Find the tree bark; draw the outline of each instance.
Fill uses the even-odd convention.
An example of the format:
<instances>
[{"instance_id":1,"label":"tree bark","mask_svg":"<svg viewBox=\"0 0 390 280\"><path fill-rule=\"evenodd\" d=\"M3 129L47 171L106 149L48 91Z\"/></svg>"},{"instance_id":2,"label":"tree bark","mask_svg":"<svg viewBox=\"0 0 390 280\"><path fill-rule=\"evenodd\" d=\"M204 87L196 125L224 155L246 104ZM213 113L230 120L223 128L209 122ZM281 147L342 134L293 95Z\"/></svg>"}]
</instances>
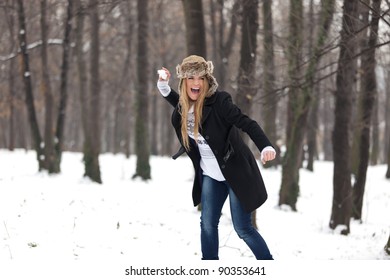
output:
<instances>
[{"instance_id":1,"label":"tree bark","mask_svg":"<svg viewBox=\"0 0 390 280\"><path fill-rule=\"evenodd\" d=\"M372 137L371 135L372 140L370 157L370 161L371 165L375 165L379 164L381 160L380 157L380 128L379 113L378 109L379 105L379 98L375 98L372 116L372 124L371 122L372 130Z\"/></svg>"},{"instance_id":2,"label":"tree bark","mask_svg":"<svg viewBox=\"0 0 390 280\"><path fill-rule=\"evenodd\" d=\"M126 21L126 53L121 74L119 85L119 92L116 101L116 106L114 130L114 153L120 152L126 155L127 158L130 157L130 132L132 125L130 124L131 118L131 93L130 89L133 82L135 82L131 79L132 57L133 52L132 45L135 21L132 12L135 6L133 2L127 1L122 5L126 6L122 10L125 11Z\"/></svg>"},{"instance_id":3,"label":"tree bark","mask_svg":"<svg viewBox=\"0 0 390 280\"><path fill-rule=\"evenodd\" d=\"M240 7L240 0L235 0L231 9L230 27L229 30L226 30L228 21L225 20L225 13L226 15L225 6L226 1L220 0L210 0L211 22L211 33L215 35L212 36L213 44L213 56L215 67L214 73L219 85L219 88L227 90L230 85L227 84L229 77L227 71L228 69L229 59L236 36L236 31L238 24L237 20ZM219 17L219 21L215 20ZM225 37L225 33L227 33L226 39Z\"/></svg>"},{"instance_id":4,"label":"tree bark","mask_svg":"<svg viewBox=\"0 0 390 280\"><path fill-rule=\"evenodd\" d=\"M256 35L258 31L258 0L244 0L242 3L242 20L241 35L240 62L238 72L238 86L236 98L236 103L239 108L248 115L250 116L253 99L257 92L257 87L255 73L257 46L257 39ZM252 223L257 229L256 218L256 210L252 214ZM246 142L248 142L248 137L243 135Z\"/></svg>"},{"instance_id":5,"label":"tree bark","mask_svg":"<svg viewBox=\"0 0 390 280\"><path fill-rule=\"evenodd\" d=\"M360 62L359 70L357 72L357 80L359 84L360 81L360 86L357 87L357 102L352 111L352 118L351 131L352 135L351 156L351 172L353 176L357 176L360 159L360 149L361 133L363 126L362 120L363 108L362 110L363 105L362 105L365 93L363 87L364 72L366 66L363 62L364 58L364 53L356 59L361 61ZM359 50L356 52L362 52L367 48L368 44L369 24L370 4L371 0L362 0L363 2L358 6L359 11L359 15L358 28L363 30L357 34L358 38L358 45Z\"/></svg>"},{"instance_id":6,"label":"tree bark","mask_svg":"<svg viewBox=\"0 0 390 280\"><path fill-rule=\"evenodd\" d=\"M59 170L62 157L62 151L63 149L65 122L67 105L68 95L67 91L68 77L70 50L71 46L70 45L71 42L70 37L72 28L73 6L73 0L68 0L67 11L67 15L65 21L65 26L63 44L63 54L62 59L61 74L60 89L59 91L60 95L59 106L56 125L56 130L55 134L56 138L55 145L56 159Z\"/></svg>"},{"instance_id":7,"label":"tree bark","mask_svg":"<svg viewBox=\"0 0 390 280\"><path fill-rule=\"evenodd\" d=\"M132 178L139 177L143 180L147 180L151 178L151 173L149 161L150 153L148 129L148 108L149 76L148 67L149 63L148 54L148 44L147 39L149 19L148 18L148 0L138 0L137 4L138 18L138 34L137 57L137 74L136 107L136 131L135 135L136 139L136 152L137 156L136 171Z\"/></svg>"},{"instance_id":8,"label":"tree bark","mask_svg":"<svg viewBox=\"0 0 390 280\"><path fill-rule=\"evenodd\" d=\"M56 156L54 148L54 117L54 98L51 87L50 76L49 72L47 44L48 40L48 26L46 17L47 11L47 0L40 0L41 13L41 17L40 21L41 25L41 35L42 43L41 48L42 74L42 79L41 90L44 97L45 103L45 117L44 140L44 168L50 173L59 173L60 170L59 163L56 159Z\"/></svg>"},{"instance_id":9,"label":"tree bark","mask_svg":"<svg viewBox=\"0 0 390 280\"><path fill-rule=\"evenodd\" d=\"M368 43L367 46L367 50L362 55L363 74L362 75L362 84L363 96L361 104L362 105L361 112L361 118L359 122L362 126L360 133L360 140L359 153L360 155L356 181L353 188L353 208L352 215L356 220L361 220L362 214L363 199L364 195L367 170L369 162L371 129L372 117L374 107L377 96L377 86L375 68L376 70L376 58L375 58L378 29L380 14L380 8L381 0L372 0L373 4Z\"/></svg>"},{"instance_id":10,"label":"tree bark","mask_svg":"<svg viewBox=\"0 0 390 280\"><path fill-rule=\"evenodd\" d=\"M44 167L44 155L42 147L42 138L39 129L39 127L35 109L33 91L31 77L30 65L29 58L29 54L27 48L27 34L24 9L23 0L17 0L17 7L19 23L19 39L21 54L21 73L25 88L25 102L27 107L28 115L28 119L30 127L33 145L35 150L37 154L38 167L40 172Z\"/></svg>"},{"instance_id":11,"label":"tree bark","mask_svg":"<svg viewBox=\"0 0 390 280\"><path fill-rule=\"evenodd\" d=\"M9 135L8 148L11 151L13 151L15 147L15 108L14 104L16 96L16 87L15 78L16 64L14 58L9 61L8 83L9 87L9 96L8 100L10 113L9 114L9 127L8 131ZM15 47L15 44L13 39L15 35L15 16L13 12L9 12L15 9L13 1L12 3L11 1L10 6L5 7L6 15L6 19L9 30L9 35L12 40L9 51L12 53Z\"/></svg>"},{"instance_id":12,"label":"tree bark","mask_svg":"<svg viewBox=\"0 0 390 280\"><path fill-rule=\"evenodd\" d=\"M321 90L319 84L315 84L312 91L316 94L317 98L314 98L312 106L311 106L308 118L309 124L308 122L307 145L307 164L306 169L310 171L314 171L314 162L318 157L317 140L318 124L319 98L321 94Z\"/></svg>"},{"instance_id":13,"label":"tree bark","mask_svg":"<svg viewBox=\"0 0 390 280\"><path fill-rule=\"evenodd\" d=\"M160 134L159 140L161 145L160 155L167 156L174 154L173 147L176 140L174 137L173 129L170 123L171 113L171 106L164 100L160 96L159 100L162 103L159 103L160 110L160 118L159 120L161 129ZM168 65L168 58L167 54L169 53L169 43L167 39L170 31L166 26L166 18L164 18L165 11L169 10L169 7L166 6L162 0L159 4L158 11L160 11L157 16L158 21L162 23L157 26L157 36L158 44L160 47L159 51L160 61L162 66Z\"/></svg>"},{"instance_id":14,"label":"tree bark","mask_svg":"<svg viewBox=\"0 0 390 280\"><path fill-rule=\"evenodd\" d=\"M90 62L90 87L87 86L88 80L86 63L83 51L83 40L84 24L86 9L80 0L75 1L75 9L77 14L75 35L76 39L76 50L79 85L81 109L82 126L84 134L83 154L84 168L85 169L84 176L89 177L93 182L101 183L99 160L100 138L100 133L99 124L100 120L99 109L99 92L100 88L99 73L99 21L97 1L93 0L89 1L89 10L91 17L91 29L90 33L91 39Z\"/></svg>"},{"instance_id":15,"label":"tree bark","mask_svg":"<svg viewBox=\"0 0 390 280\"><path fill-rule=\"evenodd\" d=\"M277 126L276 121L278 104L277 106L278 98L275 92L275 69L274 46L274 42L273 38L274 34L273 27L272 0L268 1L263 1L263 17L264 35L263 46L264 50L263 59L263 66L264 70L263 79L263 89L264 103L263 107L264 125L264 130L267 134L268 137L273 144L277 152L276 159L265 164L266 168L279 165L281 160L280 155L280 149L277 145L277 132L276 130Z\"/></svg>"},{"instance_id":16,"label":"tree bark","mask_svg":"<svg viewBox=\"0 0 390 280\"><path fill-rule=\"evenodd\" d=\"M288 95L287 121L286 136L286 144L287 148L284 156L282 168L282 179L279 200L279 205L289 205L293 211L296 211L296 204L299 193L299 173L302 151L304 129L300 124L299 117L304 117L300 111L299 97L301 94L299 86L302 72L301 65L303 37L303 7L302 0L290 0L289 21L289 29L288 64L288 73L290 84Z\"/></svg>"},{"instance_id":17,"label":"tree bark","mask_svg":"<svg viewBox=\"0 0 390 280\"><path fill-rule=\"evenodd\" d=\"M256 35L258 31L258 0L244 0L242 3L242 23L240 55L240 60L238 72L238 86L236 100L238 107L247 114L250 115L253 101L253 97L257 94L258 85L256 84L255 71L257 47L257 40Z\"/></svg>"},{"instance_id":18,"label":"tree bark","mask_svg":"<svg viewBox=\"0 0 390 280\"><path fill-rule=\"evenodd\" d=\"M204 20L203 15L203 11L202 0L182 0L184 11L186 32L187 55L198 55L204 57L207 61L207 54L205 30Z\"/></svg>"},{"instance_id":19,"label":"tree bark","mask_svg":"<svg viewBox=\"0 0 390 280\"><path fill-rule=\"evenodd\" d=\"M324 136L322 148L323 148L323 160L328 161L333 161L333 155L332 140L331 133L332 135L331 118L331 103L332 103L331 99L329 95L325 94L324 98L323 111L322 117L324 124Z\"/></svg>"},{"instance_id":20,"label":"tree bark","mask_svg":"<svg viewBox=\"0 0 390 280\"><path fill-rule=\"evenodd\" d=\"M15 71L15 61L11 59L10 63L8 83L9 85L9 106L10 110L9 125L9 129L8 131L9 135L8 150L13 151L15 147L15 117L14 119L15 109L14 102L16 94L15 87L15 77L14 79Z\"/></svg>"},{"instance_id":21,"label":"tree bark","mask_svg":"<svg viewBox=\"0 0 390 280\"><path fill-rule=\"evenodd\" d=\"M318 98L314 98L313 103L309 111L307 133L307 162L306 169L310 171L314 171L314 160L317 152L316 141L318 121L318 111L319 103ZM308 39L309 43L308 47L309 57L312 57L313 53L314 29L314 24L310 24L308 28ZM314 0L310 0L309 9L309 22L311 23L315 22L314 7ZM316 93L316 95L319 95L319 88L318 84L314 85L310 85Z\"/></svg>"},{"instance_id":22,"label":"tree bark","mask_svg":"<svg viewBox=\"0 0 390 280\"><path fill-rule=\"evenodd\" d=\"M99 70L100 52L99 23L98 0L89 0L89 8L91 23L90 35L91 37L90 64L90 100L88 130L90 141L90 146L85 147L84 155L85 171L85 175L95 182L100 183L102 182L101 178L99 161L100 147L100 139L101 135L100 124L101 121L100 116L100 74Z\"/></svg>"},{"instance_id":23,"label":"tree bark","mask_svg":"<svg viewBox=\"0 0 390 280\"><path fill-rule=\"evenodd\" d=\"M344 0L340 49L336 81L335 104L335 115L333 137L333 148L334 166L332 211L329 225L331 229L336 229L338 226L341 234L347 235L350 231L350 222L352 206L351 172L350 159L350 131L352 107L352 99L356 66L354 59L356 52L356 21L358 17L358 6L359 2L354 0Z\"/></svg>"},{"instance_id":24,"label":"tree bark","mask_svg":"<svg viewBox=\"0 0 390 280\"><path fill-rule=\"evenodd\" d=\"M75 48L77 63L79 86L79 93L81 113L81 119L82 129L84 136L83 151L85 155L86 147L91 145L90 140L90 136L88 132L89 106L88 102L89 100L89 96L87 88L87 84L88 80L86 63L83 52L83 37L84 29L85 13L85 9L82 5L81 0L75 0L76 21L75 40L76 41Z\"/></svg>"}]
</instances>

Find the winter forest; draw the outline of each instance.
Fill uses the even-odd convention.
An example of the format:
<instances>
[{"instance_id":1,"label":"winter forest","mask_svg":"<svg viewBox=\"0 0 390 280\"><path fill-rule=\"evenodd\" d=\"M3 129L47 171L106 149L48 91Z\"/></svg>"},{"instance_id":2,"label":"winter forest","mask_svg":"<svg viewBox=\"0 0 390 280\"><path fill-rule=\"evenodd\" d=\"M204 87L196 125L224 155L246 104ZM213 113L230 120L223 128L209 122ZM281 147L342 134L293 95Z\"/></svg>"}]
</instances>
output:
<instances>
[{"instance_id":1,"label":"winter forest","mask_svg":"<svg viewBox=\"0 0 390 280\"><path fill-rule=\"evenodd\" d=\"M278 157L263 168L279 172L281 176L278 205L296 211L300 193L300 170L314 171L316 161L332 161L332 205L329 215L329 229L337 229L341 235L350 235L350 220L361 220L368 168L384 164L387 171L379 175L386 179L390 189L390 0L108 0L0 0L0 149L10 151L34 151L38 172L60 175L64 152L82 153L82 175L99 184L104 183L101 174L101 159L104 154L121 154L128 158L136 158L134 169L126 171L134 178L146 181L152 179L153 166L150 162L151 156L170 157L180 148L169 119L173 110L156 89L157 70L164 66L172 72L170 86L176 90L178 83L174 69L188 54L197 54L213 61L219 88L230 93L241 110L259 122L278 151ZM257 157L260 153L251 141L246 140ZM381 245L390 254L390 238ZM381 213L383 221L389 220L389 213Z\"/></svg>"}]
</instances>

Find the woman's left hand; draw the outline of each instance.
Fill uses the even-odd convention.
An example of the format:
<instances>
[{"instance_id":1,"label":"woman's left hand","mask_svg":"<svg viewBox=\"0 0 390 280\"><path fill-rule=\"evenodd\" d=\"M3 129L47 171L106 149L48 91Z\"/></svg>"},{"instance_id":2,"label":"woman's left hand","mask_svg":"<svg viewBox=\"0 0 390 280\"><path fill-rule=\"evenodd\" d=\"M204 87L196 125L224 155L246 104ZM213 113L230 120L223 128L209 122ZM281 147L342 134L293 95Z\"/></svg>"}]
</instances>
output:
<instances>
[{"instance_id":1,"label":"woman's left hand","mask_svg":"<svg viewBox=\"0 0 390 280\"><path fill-rule=\"evenodd\" d=\"M276 152L273 147L267 147L263 149L261 153L261 162L264 164L268 161L274 160L276 156Z\"/></svg>"}]
</instances>

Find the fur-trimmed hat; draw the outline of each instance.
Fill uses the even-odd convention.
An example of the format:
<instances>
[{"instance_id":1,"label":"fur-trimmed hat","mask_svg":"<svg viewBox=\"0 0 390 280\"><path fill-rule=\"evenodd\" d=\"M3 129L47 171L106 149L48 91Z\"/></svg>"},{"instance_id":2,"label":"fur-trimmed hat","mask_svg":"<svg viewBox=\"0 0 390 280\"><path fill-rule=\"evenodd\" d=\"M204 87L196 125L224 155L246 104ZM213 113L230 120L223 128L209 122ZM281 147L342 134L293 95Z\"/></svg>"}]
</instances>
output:
<instances>
[{"instance_id":1,"label":"fur-trimmed hat","mask_svg":"<svg viewBox=\"0 0 390 280\"><path fill-rule=\"evenodd\" d=\"M214 94L218 86L218 84L213 74L214 67L212 61L206 61L203 57L195 55L191 55L183 59L182 63L176 66L177 77L180 78L179 86L178 88L180 93L180 91L183 83L183 79L189 77L197 75L198 76L206 76L209 83L209 90L206 94L206 97L210 97L213 93Z\"/></svg>"}]
</instances>

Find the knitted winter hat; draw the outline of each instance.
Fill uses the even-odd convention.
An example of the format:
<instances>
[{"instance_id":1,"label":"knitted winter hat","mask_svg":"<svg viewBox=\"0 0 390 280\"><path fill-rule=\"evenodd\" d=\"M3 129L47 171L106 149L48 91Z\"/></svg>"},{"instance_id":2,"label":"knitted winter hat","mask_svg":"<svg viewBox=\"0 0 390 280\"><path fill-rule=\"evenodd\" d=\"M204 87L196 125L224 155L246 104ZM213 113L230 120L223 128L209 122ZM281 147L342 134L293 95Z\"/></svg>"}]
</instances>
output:
<instances>
[{"instance_id":1,"label":"knitted winter hat","mask_svg":"<svg viewBox=\"0 0 390 280\"><path fill-rule=\"evenodd\" d=\"M191 55L183 59L182 63L176 66L176 70L178 78L180 78L179 87L179 93L183 83L183 79L192 76L196 75L201 76L206 76L209 83L209 90L206 94L206 97L209 97L214 94L218 86L218 84L215 78L212 74L213 74L214 67L212 61L206 61L203 57L195 55Z\"/></svg>"}]
</instances>

